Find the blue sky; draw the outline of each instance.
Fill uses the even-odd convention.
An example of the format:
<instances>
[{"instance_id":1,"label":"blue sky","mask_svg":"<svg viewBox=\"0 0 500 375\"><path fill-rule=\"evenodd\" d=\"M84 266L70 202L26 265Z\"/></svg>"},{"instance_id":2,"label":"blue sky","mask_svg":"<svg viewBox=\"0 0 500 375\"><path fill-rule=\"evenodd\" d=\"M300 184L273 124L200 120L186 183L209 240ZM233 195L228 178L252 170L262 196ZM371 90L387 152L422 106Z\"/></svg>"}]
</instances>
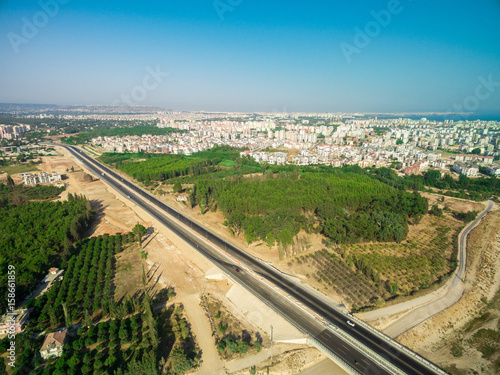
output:
<instances>
[{"instance_id":1,"label":"blue sky","mask_svg":"<svg viewBox=\"0 0 500 375\"><path fill-rule=\"evenodd\" d=\"M478 113L500 111L500 0L456 1L404 0L378 1L356 0L345 2L312 0L304 2L249 0L199 0L127 1L59 0L58 9L49 14L40 5L45 1L0 0L0 103L107 104L128 102L183 110L353 112L416 112L447 111L464 105ZM493 82L488 89L477 90L482 78ZM384 25L373 16L373 12L385 14ZM369 34L360 45L357 29ZM151 69L162 72L159 78L149 77ZM347 58L341 46L348 46L352 52ZM35 24L34 31L26 27L26 22ZM45 0L52 5L56 0Z\"/></svg>"}]
</instances>

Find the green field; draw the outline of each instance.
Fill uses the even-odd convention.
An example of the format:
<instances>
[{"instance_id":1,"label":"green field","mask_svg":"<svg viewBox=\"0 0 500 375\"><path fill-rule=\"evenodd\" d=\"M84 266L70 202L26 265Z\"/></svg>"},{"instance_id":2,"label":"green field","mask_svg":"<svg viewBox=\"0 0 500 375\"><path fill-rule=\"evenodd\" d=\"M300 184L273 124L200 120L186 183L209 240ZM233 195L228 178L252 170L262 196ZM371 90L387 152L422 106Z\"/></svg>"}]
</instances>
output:
<instances>
[{"instance_id":1,"label":"green field","mask_svg":"<svg viewBox=\"0 0 500 375\"><path fill-rule=\"evenodd\" d=\"M236 163L234 162L236 161L230 160L225 160L218 165L225 167L230 167L228 168L234 167Z\"/></svg>"},{"instance_id":2,"label":"green field","mask_svg":"<svg viewBox=\"0 0 500 375\"><path fill-rule=\"evenodd\" d=\"M36 171L39 169L35 166L37 165L23 164L16 164L12 165L6 166L1 166L0 168L0 172L3 173L7 173L11 175L21 173Z\"/></svg>"}]
</instances>

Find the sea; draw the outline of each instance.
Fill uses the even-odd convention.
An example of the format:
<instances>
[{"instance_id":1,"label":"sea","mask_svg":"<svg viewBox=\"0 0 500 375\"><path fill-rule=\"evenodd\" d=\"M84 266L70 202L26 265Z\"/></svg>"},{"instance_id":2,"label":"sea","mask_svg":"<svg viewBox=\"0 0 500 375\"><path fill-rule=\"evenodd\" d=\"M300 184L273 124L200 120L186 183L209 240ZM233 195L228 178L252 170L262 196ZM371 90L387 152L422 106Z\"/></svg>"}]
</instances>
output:
<instances>
[{"instance_id":1,"label":"sea","mask_svg":"<svg viewBox=\"0 0 500 375\"><path fill-rule=\"evenodd\" d=\"M460 121L474 121L478 120L485 121L495 121L500 122L500 113L476 114L448 114L445 113L441 114L384 114L376 115L380 119L387 119L408 118L414 120L418 120L422 118L425 118L430 121L443 121L447 120ZM370 115L370 117L376 116L374 115Z\"/></svg>"}]
</instances>

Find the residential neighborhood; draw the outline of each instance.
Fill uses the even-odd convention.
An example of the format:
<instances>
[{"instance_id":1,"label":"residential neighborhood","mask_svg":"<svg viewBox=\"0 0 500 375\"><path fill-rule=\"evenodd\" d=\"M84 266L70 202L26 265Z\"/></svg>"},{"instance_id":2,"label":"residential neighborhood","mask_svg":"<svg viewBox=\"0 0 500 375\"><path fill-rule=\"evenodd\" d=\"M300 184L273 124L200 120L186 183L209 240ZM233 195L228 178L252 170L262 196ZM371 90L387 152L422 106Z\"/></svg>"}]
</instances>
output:
<instances>
[{"instance_id":1,"label":"residential neighborhood","mask_svg":"<svg viewBox=\"0 0 500 375\"><path fill-rule=\"evenodd\" d=\"M427 168L448 169L472 177L477 176L480 167L500 167L494 161L495 156L499 156L499 123L494 121L431 121L424 118L416 120L402 118L396 119L384 119L374 118L360 119L344 116L312 114L263 114L253 119L219 120L202 119L194 114L189 118L186 113L178 117L170 113L166 118L159 116L158 127L167 127L181 131L163 135L95 137L91 142L100 152L133 152L166 153L188 155L211 148L216 145L225 145L246 149L241 155L251 157L257 162L280 165L289 164L304 166L319 164L337 167L345 165L358 165L362 167L396 167L406 174L419 173ZM305 115L316 120L315 125L304 119Z\"/></svg>"}]
</instances>

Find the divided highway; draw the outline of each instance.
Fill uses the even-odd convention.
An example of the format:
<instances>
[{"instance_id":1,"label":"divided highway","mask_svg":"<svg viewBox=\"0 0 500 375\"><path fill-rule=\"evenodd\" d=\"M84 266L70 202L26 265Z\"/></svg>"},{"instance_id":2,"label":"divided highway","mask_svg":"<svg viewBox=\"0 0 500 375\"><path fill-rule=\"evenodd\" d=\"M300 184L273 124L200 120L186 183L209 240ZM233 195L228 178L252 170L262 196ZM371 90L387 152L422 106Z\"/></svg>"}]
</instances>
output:
<instances>
[{"instance_id":1,"label":"divided highway","mask_svg":"<svg viewBox=\"0 0 500 375\"><path fill-rule=\"evenodd\" d=\"M357 322L353 317L336 309L285 276L278 271L180 213L92 158L75 147L60 145L67 149L92 172L165 225L207 257L225 272L238 282L329 351L345 365L362 374L447 374L442 370L423 358L394 342L386 336ZM250 273L236 266L217 248L224 251L254 273L274 284L288 295L321 317L334 328L329 330L318 320L296 304L275 291ZM377 354L370 356L370 351ZM340 335L335 331L342 331ZM348 340L341 336L348 336Z\"/></svg>"}]
</instances>

